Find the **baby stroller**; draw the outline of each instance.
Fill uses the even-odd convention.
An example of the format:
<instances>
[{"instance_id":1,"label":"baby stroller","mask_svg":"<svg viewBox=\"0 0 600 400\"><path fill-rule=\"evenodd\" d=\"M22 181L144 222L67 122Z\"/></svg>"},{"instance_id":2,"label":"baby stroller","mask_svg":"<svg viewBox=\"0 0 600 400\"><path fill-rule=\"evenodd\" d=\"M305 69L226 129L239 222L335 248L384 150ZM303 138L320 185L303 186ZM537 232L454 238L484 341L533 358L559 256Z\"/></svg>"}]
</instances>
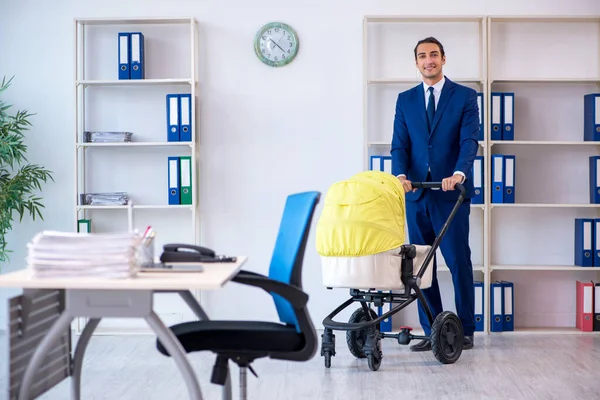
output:
<instances>
[{"instance_id":1,"label":"baby stroller","mask_svg":"<svg viewBox=\"0 0 600 400\"><path fill-rule=\"evenodd\" d=\"M336 355L334 330L346 331L346 342L351 353L358 358L367 358L370 370L377 371L380 367L382 359L381 338L394 338L402 345L407 345L414 339L431 341L432 351L437 360L445 364L451 364L459 360L463 347L463 329L461 321L455 313L446 310L434 318L421 291L431 286L433 273L429 265L448 227L464 198L465 188L458 183L454 188L460 191L456 204L432 246L406 244L405 235L404 190L396 177L390 174L378 171L366 171L357 174L348 180L336 183L328 191L323 212L317 226L317 250L321 257L323 285L328 289L339 288L349 288L351 297L332 312L323 321L324 331L322 335L321 354L324 358L326 369L331 367L331 357ZM409 326L402 326L399 333L385 333L380 331L380 323L406 307L418 299L423 304L431 326L430 336L413 335ZM334 317L355 302L360 303L347 322L333 321ZM412 188L441 189L441 182L412 182ZM389 303L391 309L379 316L371 306L380 307Z\"/></svg>"}]
</instances>

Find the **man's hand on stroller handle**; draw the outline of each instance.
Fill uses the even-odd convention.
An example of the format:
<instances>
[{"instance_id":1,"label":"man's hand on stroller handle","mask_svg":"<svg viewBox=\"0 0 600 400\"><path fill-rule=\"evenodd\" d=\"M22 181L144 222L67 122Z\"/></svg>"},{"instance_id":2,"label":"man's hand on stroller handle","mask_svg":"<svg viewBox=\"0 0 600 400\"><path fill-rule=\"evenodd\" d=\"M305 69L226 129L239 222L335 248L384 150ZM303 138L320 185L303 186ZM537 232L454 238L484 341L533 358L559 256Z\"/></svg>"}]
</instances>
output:
<instances>
[{"instance_id":1,"label":"man's hand on stroller handle","mask_svg":"<svg viewBox=\"0 0 600 400\"><path fill-rule=\"evenodd\" d=\"M444 183L440 182L411 182L412 187L416 189L417 188L430 189L434 190L441 189ZM461 192L461 196L464 197L465 193L465 189L463 185L460 183L455 183L454 188L455 189L460 191Z\"/></svg>"}]
</instances>

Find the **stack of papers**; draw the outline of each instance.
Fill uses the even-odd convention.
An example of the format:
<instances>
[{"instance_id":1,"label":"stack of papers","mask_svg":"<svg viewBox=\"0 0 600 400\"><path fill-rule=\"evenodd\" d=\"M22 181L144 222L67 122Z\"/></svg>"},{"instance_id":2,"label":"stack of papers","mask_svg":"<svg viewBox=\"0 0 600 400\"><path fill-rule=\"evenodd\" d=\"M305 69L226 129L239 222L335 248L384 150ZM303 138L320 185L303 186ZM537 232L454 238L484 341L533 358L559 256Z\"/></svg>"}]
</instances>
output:
<instances>
[{"instance_id":1,"label":"stack of papers","mask_svg":"<svg viewBox=\"0 0 600 400\"><path fill-rule=\"evenodd\" d=\"M136 250L142 239L138 233L99 234L47 231L43 231L35 236L27 245L28 249L27 264L35 278L88 277L119 278L129 278L135 276L138 269L136 258Z\"/></svg>"},{"instance_id":2,"label":"stack of papers","mask_svg":"<svg viewBox=\"0 0 600 400\"><path fill-rule=\"evenodd\" d=\"M105 193L84 193L80 195L80 200L82 205L127 205L129 200L129 195L125 192L107 192Z\"/></svg>"},{"instance_id":3,"label":"stack of papers","mask_svg":"<svg viewBox=\"0 0 600 400\"><path fill-rule=\"evenodd\" d=\"M131 142L132 134L134 133L128 132L110 132L100 131L102 132L94 131L84 131L84 142L93 143L104 143L127 142Z\"/></svg>"}]
</instances>

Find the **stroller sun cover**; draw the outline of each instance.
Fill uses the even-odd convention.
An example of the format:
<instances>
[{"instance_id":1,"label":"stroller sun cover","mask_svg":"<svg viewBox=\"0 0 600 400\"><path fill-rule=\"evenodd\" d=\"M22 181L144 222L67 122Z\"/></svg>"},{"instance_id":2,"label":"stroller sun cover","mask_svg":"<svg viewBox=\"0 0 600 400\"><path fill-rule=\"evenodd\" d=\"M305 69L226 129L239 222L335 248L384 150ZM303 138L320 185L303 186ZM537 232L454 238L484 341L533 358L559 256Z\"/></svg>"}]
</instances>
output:
<instances>
[{"instance_id":1,"label":"stroller sun cover","mask_svg":"<svg viewBox=\"0 0 600 400\"><path fill-rule=\"evenodd\" d=\"M392 290L404 288L401 278L401 269L402 257L400 253L401 245L406 244L405 209L405 192L399 180L389 173L378 171L363 171L346 180L334 183L327 192L322 213L316 227L316 247L321 259L323 285L327 287L336 288L375 289ZM427 252L432 246L416 246L417 256L413 261L413 270L415 274L419 271ZM431 286L432 268L428 268L422 278L420 287L425 288Z\"/></svg>"}]
</instances>

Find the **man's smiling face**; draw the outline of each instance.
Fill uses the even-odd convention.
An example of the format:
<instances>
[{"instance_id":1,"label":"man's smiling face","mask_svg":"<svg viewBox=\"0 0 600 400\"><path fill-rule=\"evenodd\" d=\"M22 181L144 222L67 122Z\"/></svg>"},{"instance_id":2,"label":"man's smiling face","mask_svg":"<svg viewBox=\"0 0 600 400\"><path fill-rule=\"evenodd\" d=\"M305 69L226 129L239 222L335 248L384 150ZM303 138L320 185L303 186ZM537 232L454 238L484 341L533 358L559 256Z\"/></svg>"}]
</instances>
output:
<instances>
[{"instance_id":1,"label":"man's smiling face","mask_svg":"<svg viewBox=\"0 0 600 400\"><path fill-rule=\"evenodd\" d=\"M445 56L442 56L438 45L434 43L422 43L417 47L416 64L423 76L428 79L432 79L442 75L442 67L445 63Z\"/></svg>"}]
</instances>

